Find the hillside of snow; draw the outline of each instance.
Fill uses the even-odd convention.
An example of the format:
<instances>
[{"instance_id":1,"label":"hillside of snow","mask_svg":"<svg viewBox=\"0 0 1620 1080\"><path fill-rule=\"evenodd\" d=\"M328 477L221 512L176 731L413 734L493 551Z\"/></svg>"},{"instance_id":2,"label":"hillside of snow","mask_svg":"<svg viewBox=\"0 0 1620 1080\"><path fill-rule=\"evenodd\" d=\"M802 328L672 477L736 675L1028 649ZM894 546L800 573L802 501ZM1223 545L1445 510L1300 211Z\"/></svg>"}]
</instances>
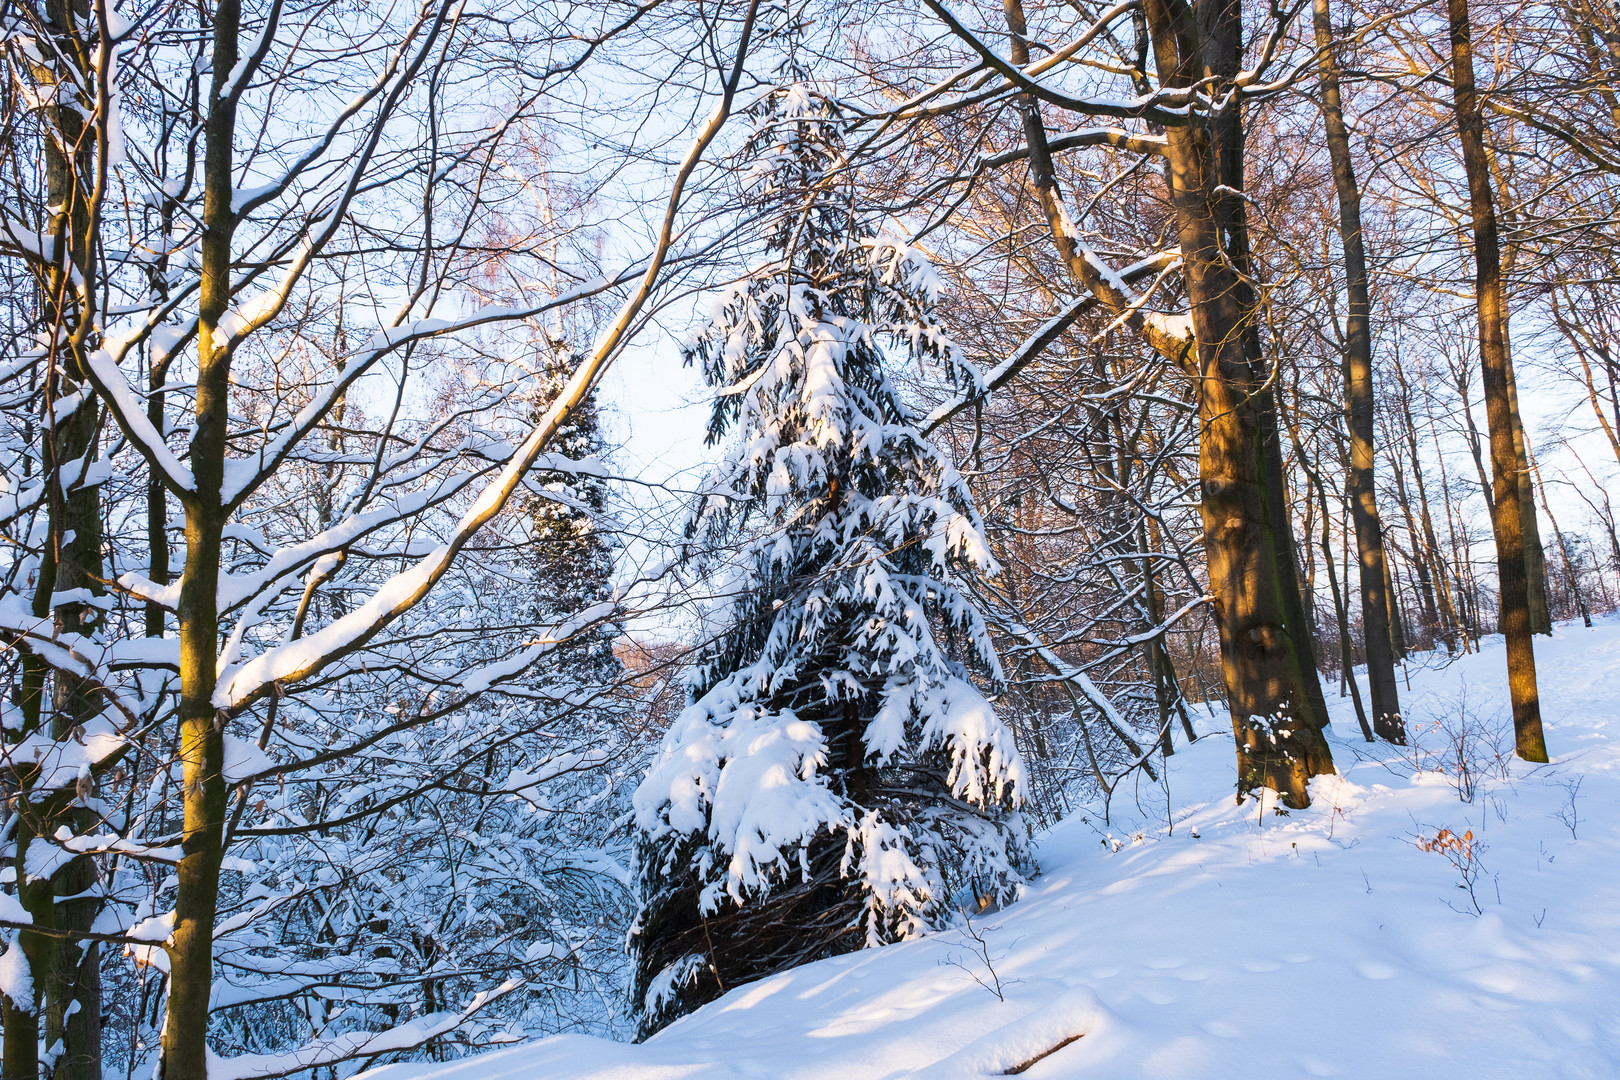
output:
<instances>
[{"instance_id":1,"label":"hillside of snow","mask_svg":"<svg viewBox=\"0 0 1620 1080\"><path fill-rule=\"evenodd\" d=\"M1313 782L1311 808L1281 815L1272 802L1234 805L1231 737L1211 718L1204 736L1172 757L1164 786L1143 783L1065 821L1038 840L1043 872L1021 902L945 933L823 962L738 988L640 1046L562 1035L446 1065L393 1065L366 1073L367 1080L647 1080L979 1078L983 1076L1201 1078L1340 1076L1372 1079L1620 1077L1620 621L1589 629L1563 624L1554 640L1536 639L1550 766L1514 761L1500 638L1467 658L1421 657L1410 665L1402 703L1418 744L1404 749L1362 742L1349 703L1330 688L1339 776Z\"/></svg>"}]
</instances>

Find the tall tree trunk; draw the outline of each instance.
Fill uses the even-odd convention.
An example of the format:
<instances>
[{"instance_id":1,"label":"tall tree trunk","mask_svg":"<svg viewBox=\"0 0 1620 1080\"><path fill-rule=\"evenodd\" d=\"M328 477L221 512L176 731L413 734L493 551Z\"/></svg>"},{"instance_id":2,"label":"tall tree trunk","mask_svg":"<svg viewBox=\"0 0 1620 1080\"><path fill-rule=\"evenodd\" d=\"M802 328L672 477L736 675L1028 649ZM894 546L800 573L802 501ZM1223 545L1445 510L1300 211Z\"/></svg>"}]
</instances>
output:
<instances>
[{"instance_id":1,"label":"tall tree trunk","mask_svg":"<svg viewBox=\"0 0 1620 1080\"><path fill-rule=\"evenodd\" d=\"M1267 378L1252 352L1254 312L1241 301L1246 290L1223 243L1219 201L1242 207L1242 200L1216 194L1222 172L1211 143L1224 140L1227 168L1241 178L1241 123L1233 112L1217 136L1198 125L1174 127L1167 134L1166 170L1182 253L1196 348L1191 350L1127 312L1118 289L1101 275L1069 223L1058 189L1044 127L1035 99L1024 94L1019 101L1028 146L1031 183L1061 254L1075 278L1147 337L1149 344L1193 372L1197 380L1201 426L1199 454L1206 556L1222 655L1222 670L1237 743L1240 793L1271 786L1289 806L1308 806L1308 778L1333 771L1331 753L1321 731L1326 721L1320 686L1296 647L1302 607L1292 562L1292 536L1268 467L1268 454L1280 455L1274 409L1266 391ZM1179 48L1202 37L1190 11L1149 0L1145 10L1161 83L1188 86L1206 77L1198 55L1180 56ZM1230 2L1215 16L1209 42L1195 52L1221 58L1221 80L1235 75L1240 54L1240 11ZM1021 0L1003 0L1014 64L1028 64L1029 52Z\"/></svg>"},{"instance_id":2,"label":"tall tree trunk","mask_svg":"<svg viewBox=\"0 0 1620 1080\"><path fill-rule=\"evenodd\" d=\"M1313 661L1302 647L1308 640L1299 593L1293 539L1282 497L1280 436L1275 406L1261 359L1253 298L1243 273L1249 259L1242 192L1242 121L1236 93L1206 129L1193 123L1167 129L1167 168L1194 331L1201 431L1199 455L1206 554L1222 647L1223 668L1239 756L1240 792L1264 785L1278 791L1288 805L1307 805L1309 777L1334 770L1324 738L1325 708ZM1144 7L1160 83L1181 86L1209 78L1217 100L1237 74L1241 56L1241 11L1237 0L1213 0L1197 12L1159 0L1146 0ZM1198 42L1196 56L1182 53L1188 42Z\"/></svg>"},{"instance_id":3,"label":"tall tree trunk","mask_svg":"<svg viewBox=\"0 0 1620 1080\"><path fill-rule=\"evenodd\" d=\"M196 423L189 456L196 489L184 496L186 550L178 608L180 659L180 752L183 774L183 827L173 934L169 944L170 990L162 1044L164 1080L206 1080L208 1022L212 972L212 941L217 908L227 794L223 770L223 729L212 702L216 686L219 618L217 596L223 530L227 515L222 493L229 409L230 341L219 322L229 306L232 238L236 221L232 206L236 94L226 83L238 61L239 0L220 0L215 9L211 89L205 130L203 231L201 240Z\"/></svg>"},{"instance_id":4,"label":"tall tree trunk","mask_svg":"<svg viewBox=\"0 0 1620 1080\"><path fill-rule=\"evenodd\" d=\"M1241 95L1229 89L1226 106L1212 113L1208 137L1207 200L1213 212L1216 244L1225 236L1224 260L1229 266L1232 292L1238 306L1237 331L1251 375L1256 384L1261 423L1261 450L1266 479L1269 526L1278 546L1280 584L1283 591L1284 630L1291 639L1291 651L1308 710L1304 718L1320 730L1328 729L1329 720L1315 653L1314 626L1305 609L1298 566L1298 550L1288 496L1279 409L1278 372L1268 371L1260 334L1259 303L1252 285L1255 275L1248 226L1248 203L1241 193L1245 190L1245 141ZM1205 78L1213 77L1233 88L1241 66L1243 43L1241 0L1228 0L1209 14L1201 52Z\"/></svg>"},{"instance_id":5,"label":"tall tree trunk","mask_svg":"<svg viewBox=\"0 0 1620 1080\"><path fill-rule=\"evenodd\" d=\"M1492 519L1496 541L1502 628L1506 640L1509 681L1518 756L1529 761L1545 763L1548 759L1542 727L1529 606L1522 517L1512 419L1498 235L1494 204L1485 155L1483 124L1475 86L1467 0L1448 0L1455 108L1469 187L1474 246L1481 368L1489 428L1494 500Z\"/></svg>"},{"instance_id":6,"label":"tall tree trunk","mask_svg":"<svg viewBox=\"0 0 1620 1080\"><path fill-rule=\"evenodd\" d=\"M43 151L50 261L38 280L46 349L41 449L47 483L47 535L33 605L36 617L51 616L56 634L94 637L101 632L101 611L95 602L103 593L101 490L87 475L98 455L101 413L88 381L85 360L96 333L95 171L98 140L95 67L86 38L96 29L87 3L51 0L39 11L52 36L48 57L32 66L36 78L51 89ZM51 844L60 829L91 832L100 817L81 803L98 770L71 787L37 788L38 767L16 770L15 839L18 897L43 933L19 933L33 992L32 1003L7 1002L4 1019L4 1074L36 1080L43 1068L59 1080L100 1080L100 978L85 977L85 964L97 965L96 947L48 931L88 933L100 908L97 866L90 855L67 860L47 879L38 878L40 858L29 850L33 843ZM73 740L102 710L95 681L61 668L48 669L37 657L25 657L22 701L27 732L46 732L58 743ZM49 681L49 725L44 721Z\"/></svg>"},{"instance_id":7,"label":"tall tree trunk","mask_svg":"<svg viewBox=\"0 0 1620 1080\"><path fill-rule=\"evenodd\" d=\"M1350 440L1350 463L1346 487L1356 538L1359 581L1373 727L1380 737L1398 744L1406 741L1396 681L1386 585L1386 556L1375 488L1374 401L1369 285L1361 218L1361 197L1351 158L1348 128L1343 117L1338 64L1334 47L1328 0L1314 0L1313 19L1318 54L1321 107L1339 208L1339 229L1345 266L1348 307L1342 351L1346 410Z\"/></svg>"}]
</instances>

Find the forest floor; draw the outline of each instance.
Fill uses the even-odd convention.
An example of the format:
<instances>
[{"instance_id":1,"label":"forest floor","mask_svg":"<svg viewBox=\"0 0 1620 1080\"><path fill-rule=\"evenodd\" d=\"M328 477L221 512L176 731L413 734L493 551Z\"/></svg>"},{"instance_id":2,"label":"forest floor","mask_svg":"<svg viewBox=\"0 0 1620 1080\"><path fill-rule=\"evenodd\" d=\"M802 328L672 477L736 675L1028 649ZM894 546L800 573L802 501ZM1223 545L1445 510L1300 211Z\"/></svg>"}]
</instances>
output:
<instances>
[{"instance_id":1,"label":"forest floor","mask_svg":"<svg viewBox=\"0 0 1620 1080\"><path fill-rule=\"evenodd\" d=\"M1279 814L1273 801L1234 803L1231 735L1210 717L1197 744L1176 750L1163 784L1146 781L1073 815L1038 839L1042 873L1018 904L919 940L822 962L741 987L638 1047L569 1034L442 1065L402 1064L372 1071L366 1080L884 1080L997 1076L1195 1078L1342 1076L1372 1079L1620 1077L1620 620L1589 629L1569 623L1536 644L1551 765L1535 767L1514 760L1500 637L1470 657L1418 656L1402 688L1413 748L1362 742L1350 704L1330 687L1339 775L1314 781L1310 809Z\"/></svg>"}]
</instances>

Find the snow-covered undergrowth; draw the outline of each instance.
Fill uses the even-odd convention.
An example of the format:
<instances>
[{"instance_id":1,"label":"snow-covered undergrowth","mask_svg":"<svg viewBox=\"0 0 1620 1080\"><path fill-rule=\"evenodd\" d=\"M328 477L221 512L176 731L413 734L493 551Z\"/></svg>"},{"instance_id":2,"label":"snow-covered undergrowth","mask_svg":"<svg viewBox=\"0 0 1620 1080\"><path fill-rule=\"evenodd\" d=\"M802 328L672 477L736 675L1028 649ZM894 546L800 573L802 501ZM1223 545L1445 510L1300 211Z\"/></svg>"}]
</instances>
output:
<instances>
[{"instance_id":1,"label":"snow-covered undergrowth","mask_svg":"<svg viewBox=\"0 0 1620 1080\"><path fill-rule=\"evenodd\" d=\"M642 1080L977 1078L1019 1069L1026 1077L1253 1077L1464 1078L1612 1077L1620 1074L1620 621L1589 630L1567 625L1536 645L1552 766L1514 762L1500 638L1473 657L1412 663L1402 702L1420 745L1404 750L1361 742L1348 703L1333 696L1339 776L1313 782L1311 808L1283 815L1252 801L1234 805L1231 739L1210 719L1206 736L1171 759L1167 786L1116 792L1106 823L1099 808L1072 817L1037 841L1043 873L1020 903L972 922L983 949L965 927L808 966L737 989L638 1047L565 1035L447 1065L395 1065L368 1073L368 1080Z\"/></svg>"}]
</instances>

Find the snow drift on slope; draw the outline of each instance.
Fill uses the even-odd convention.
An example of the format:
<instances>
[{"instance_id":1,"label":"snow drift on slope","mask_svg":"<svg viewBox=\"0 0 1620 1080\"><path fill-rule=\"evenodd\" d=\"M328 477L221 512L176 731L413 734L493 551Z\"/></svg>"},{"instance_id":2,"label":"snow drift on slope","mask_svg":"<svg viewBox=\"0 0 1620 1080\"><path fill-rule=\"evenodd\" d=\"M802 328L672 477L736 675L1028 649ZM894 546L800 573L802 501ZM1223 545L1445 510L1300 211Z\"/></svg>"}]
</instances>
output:
<instances>
[{"instance_id":1,"label":"snow drift on slope","mask_svg":"<svg viewBox=\"0 0 1620 1080\"><path fill-rule=\"evenodd\" d=\"M564 1035L446 1065L401 1064L370 1071L366 1080L647 1080L980 1078L1028 1065L1022 1076L1044 1078L1303 1076L1515 1078L1620 1076L1620 621L1590 631L1567 626L1537 644L1552 766L1532 767L1501 755L1512 747L1500 638L1477 656L1415 660L1402 699L1417 749L1365 745L1344 702L1334 699L1338 775L1313 782L1311 809L1282 814L1271 800L1233 805L1231 737L1210 717L1206 736L1171 759L1166 784L1117 793L1105 819L1101 806L1070 818L1038 841L1043 873L1023 902L972 924L984 939L984 956L966 928L818 963L738 988L640 1046ZM1450 736L1470 717L1463 775Z\"/></svg>"}]
</instances>

